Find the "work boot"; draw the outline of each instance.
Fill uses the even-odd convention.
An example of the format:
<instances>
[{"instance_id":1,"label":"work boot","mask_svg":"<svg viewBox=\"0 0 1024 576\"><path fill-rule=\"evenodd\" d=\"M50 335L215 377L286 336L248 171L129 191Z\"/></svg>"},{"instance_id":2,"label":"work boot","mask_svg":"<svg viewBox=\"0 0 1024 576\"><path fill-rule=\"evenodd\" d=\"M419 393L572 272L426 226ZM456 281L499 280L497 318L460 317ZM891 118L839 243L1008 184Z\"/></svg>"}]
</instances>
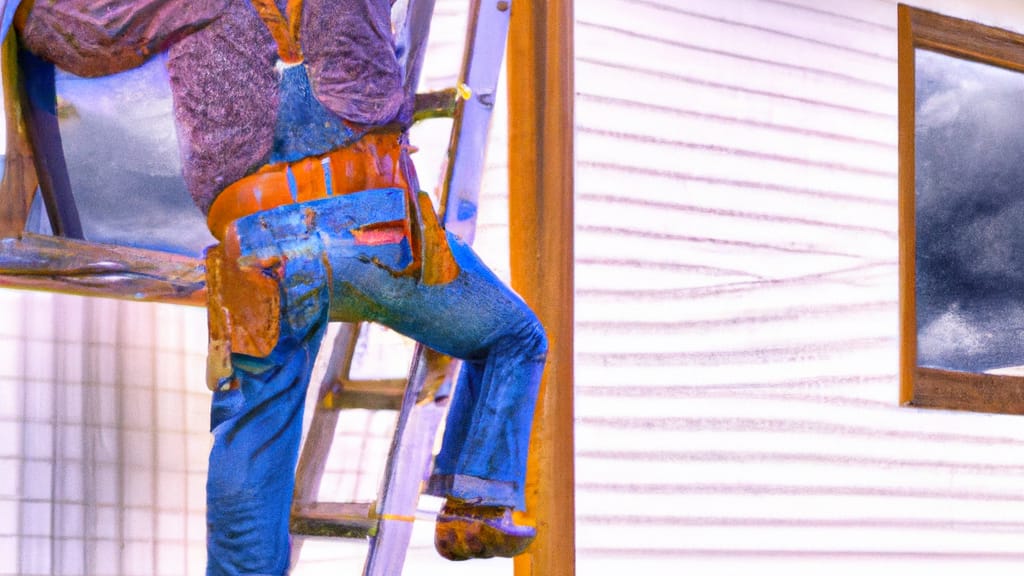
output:
<instances>
[{"instance_id":1,"label":"work boot","mask_svg":"<svg viewBox=\"0 0 1024 576\"><path fill-rule=\"evenodd\" d=\"M518 525L514 523L512 509L508 507L479 505L455 498L449 497L437 517L435 536L435 547L441 556L452 561L467 560L473 558L512 557L522 553L536 537L536 530L533 526Z\"/></svg>"}]
</instances>

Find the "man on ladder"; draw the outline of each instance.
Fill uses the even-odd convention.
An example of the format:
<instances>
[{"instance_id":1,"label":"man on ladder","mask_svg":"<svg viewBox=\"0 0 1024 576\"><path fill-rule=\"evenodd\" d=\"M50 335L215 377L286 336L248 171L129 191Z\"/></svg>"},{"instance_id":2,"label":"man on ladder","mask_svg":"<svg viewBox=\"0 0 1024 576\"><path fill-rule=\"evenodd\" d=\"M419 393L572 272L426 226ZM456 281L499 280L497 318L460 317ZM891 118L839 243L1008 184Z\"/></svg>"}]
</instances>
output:
<instances>
[{"instance_id":1,"label":"man on ladder","mask_svg":"<svg viewBox=\"0 0 1024 576\"><path fill-rule=\"evenodd\" d=\"M513 523L511 510L521 508L531 421L547 347L543 328L522 300L496 278L464 243L441 230L427 196L419 192L406 135L412 108L410 95L405 94L390 32L389 0L66 0L56 3L23 1L14 20L24 48L80 76L106 75L130 68L166 49L186 182L219 244L208 250L213 445L208 482L208 574L285 574L288 564L288 523L306 387L328 320L379 322L444 353L465 360L428 492L447 498L437 520L436 548L449 559L517 555L533 540L534 528Z\"/></svg>"}]
</instances>

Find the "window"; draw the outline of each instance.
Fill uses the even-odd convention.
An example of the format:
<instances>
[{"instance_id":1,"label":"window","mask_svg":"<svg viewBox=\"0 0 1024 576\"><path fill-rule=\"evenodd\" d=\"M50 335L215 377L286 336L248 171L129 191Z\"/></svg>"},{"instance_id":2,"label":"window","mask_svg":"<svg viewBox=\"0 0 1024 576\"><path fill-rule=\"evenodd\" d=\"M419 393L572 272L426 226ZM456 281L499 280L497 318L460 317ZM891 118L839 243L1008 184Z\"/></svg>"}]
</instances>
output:
<instances>
[{"instance_id":1,"label":"window","mask_svg":"<svg viewBox=\"0 0 1024 576\"><path fill-rule=\"evenodd\" d=\"M1024 414L1024 73L1024 36L1014 33L901 5L899 11L900 288L901 314L901 402L915 406Z\"/></svg>"}]
</instances>

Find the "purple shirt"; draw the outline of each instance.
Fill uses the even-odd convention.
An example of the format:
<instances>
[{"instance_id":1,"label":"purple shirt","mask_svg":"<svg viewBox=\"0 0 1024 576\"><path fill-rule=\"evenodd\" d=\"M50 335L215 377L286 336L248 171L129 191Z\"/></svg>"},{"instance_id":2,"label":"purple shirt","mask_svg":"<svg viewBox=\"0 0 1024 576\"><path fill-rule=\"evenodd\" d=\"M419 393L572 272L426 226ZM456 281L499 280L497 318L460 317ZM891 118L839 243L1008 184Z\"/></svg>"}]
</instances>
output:
<instances>
[{"instance_id":1,"label":"purple shirt","mask_svg":"<svg viewBox=\"0 0 1024 576\"><path fill-rule=\"evenodd\" d=\"M266 163L271 148L278 105L277 48L268 30L248 0L64 0L35 3L20 33L28 49L79 76L102 76L138 66L154 54L166 50L186 183L197 205L206 213L220 190ZM390 27L390 0L305 0L301 22L300 41L315 96L332 112L351 122L379 126L395 120L403 105L402 74L396 58ZM287 0L276 0L283 13Z\"/></svg>"}]
</instances>

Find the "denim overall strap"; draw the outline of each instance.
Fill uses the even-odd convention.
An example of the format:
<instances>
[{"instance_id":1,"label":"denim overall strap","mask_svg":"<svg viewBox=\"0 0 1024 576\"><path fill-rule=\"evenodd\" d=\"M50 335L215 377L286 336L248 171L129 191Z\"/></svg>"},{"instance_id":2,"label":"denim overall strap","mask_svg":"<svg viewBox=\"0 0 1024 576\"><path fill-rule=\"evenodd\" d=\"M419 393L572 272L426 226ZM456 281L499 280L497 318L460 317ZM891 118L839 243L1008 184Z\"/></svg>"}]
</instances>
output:
<instances>
[{"instance_id":1,"label":"denim overall strap","mask_svg":"<svg viewBox=\"0 0 1024 576\"><path fill-rule=\"evenodd\" d=\"M287 17L282 14L273 0L250 0L276 42L279 57L278 68L280 75L278 114L271 151L268 161L272 164L297 161L307 157L319 155L349 145L365 134L366 130L357 130L345 123L343 119L326 109L314 95L303 59L299 37L301 24L302 0L288 0Z\"/></svg>"},{"instance_id":2,"label":"denim overall strap","mask_svg":"<svg viewBox=\"0 0 1024 576\"><path fill-rule=\"evenodd\" d=\"M284 64L297 64L302 62L303 58L299 38L302 8L302 0L289 0L286 9L287 15L282 15L274 0L250 0L253 6L271 34L277 46L279 58Z\"/></svg>"}]
</instances>

